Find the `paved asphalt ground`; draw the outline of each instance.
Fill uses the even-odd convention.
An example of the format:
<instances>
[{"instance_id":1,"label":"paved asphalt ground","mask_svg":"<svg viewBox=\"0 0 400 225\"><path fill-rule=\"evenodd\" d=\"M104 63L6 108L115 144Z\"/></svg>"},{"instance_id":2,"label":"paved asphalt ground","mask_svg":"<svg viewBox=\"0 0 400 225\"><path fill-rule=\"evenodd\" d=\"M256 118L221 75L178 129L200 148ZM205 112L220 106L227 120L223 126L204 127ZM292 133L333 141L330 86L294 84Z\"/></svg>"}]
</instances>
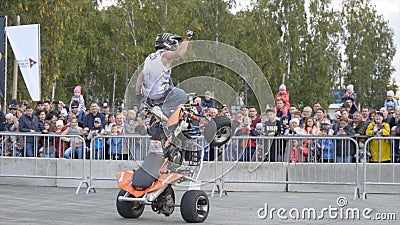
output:
<instances>
[{"instance_id":1,"label":"paved asphalt ground","mask_svg":"<svg viewBox=\"0 0 400 225\"><path fill-rule=\"evenodd\" d=\"M351 193L344 194L336 193L317 193L253 192L229 192L226 196L210 198L210 213L204 224L364 224L400 224L400 195L378 194L369 194L366 200L353 200ZM140 219L124 219L117 214L115 204L118 189L97 189L97 193L90 193L86 195L83 190L76 196L74 188L41 187L20 186L0 185L0 224L106 224L110 225L123 224L184 224L178 207L170 217L155 214L148 205ZM324 208L338 207L337 199L342 196L347 199L347 205L342 208L357 208L361 211L366 208L370 208L373 212L369 214L372 218L376 217L376 213L395 213L397 220L385 221L368 220L363 218L359 220L329 219L329 212L324 213L325 219L319 220L293 219L283 220L279 219L275 210L272 219L260 219L257 212L259 208L263 208L268 203L268 209L275 208L284 208L288 211L296 212L291 208L296 208L300 211L305 208L315 208L318 213ZM179 202L183 192L177 191L177 199ZM289 216L287 212L283 216Z\"/></svg>"}]
</instances>

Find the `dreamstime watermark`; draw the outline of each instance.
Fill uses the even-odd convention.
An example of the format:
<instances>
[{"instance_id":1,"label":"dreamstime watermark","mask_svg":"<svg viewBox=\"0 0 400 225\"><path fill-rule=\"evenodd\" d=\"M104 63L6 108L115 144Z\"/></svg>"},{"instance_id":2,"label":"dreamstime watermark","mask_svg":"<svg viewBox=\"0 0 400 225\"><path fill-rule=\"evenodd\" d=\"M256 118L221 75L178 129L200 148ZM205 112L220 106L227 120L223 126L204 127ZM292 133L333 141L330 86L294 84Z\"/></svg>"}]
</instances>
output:
<instances>
[{"instance_id":1,"label":"dreamstime watermark","mask_svg":"<svg viewBox=\"0 0 400 225\"><path fill-rule=\"evenodd\" d=\"M362 209L357 208L353 208L347 207L348 203L347 199L344 197L339 197L336 202L337 206L338 207L330 205L327 207L319 209L313 208L289 208L291 209L283 208L270 208L266 202L263 208L259 208L257 212L257 216L261 219L268 219L272 220L276 218L283 220L318 220L329 219L352 220L358 220L362 219L369 220L396 220L396 213L392 212L374 212L373 209L367 207Z\"/></svg>"}]
</instances>

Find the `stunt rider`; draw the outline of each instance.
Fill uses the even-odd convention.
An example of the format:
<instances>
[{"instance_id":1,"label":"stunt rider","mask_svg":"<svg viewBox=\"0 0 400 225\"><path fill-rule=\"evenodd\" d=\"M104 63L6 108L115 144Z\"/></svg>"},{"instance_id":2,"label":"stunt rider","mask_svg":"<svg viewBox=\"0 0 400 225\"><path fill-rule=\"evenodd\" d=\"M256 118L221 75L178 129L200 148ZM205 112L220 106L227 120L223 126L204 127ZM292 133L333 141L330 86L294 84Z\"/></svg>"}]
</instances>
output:
<instances>
[{"instance_id":1,"label":"stunt rider","mask_svg":"<svg viewBox=\"0 0 400 225\"><path fill-rule=\"evenodd\" d=\"M162 33L157 35L155 43L155 52L150 54L145 60L143 69L139 75L136 84L135 92L138 97L143 99L146 103L154 106L151 112L163 121L167 121L172 114L179 106L187 101L187 97L184 90L174 87L171 77L171 71L172 61L183 57L187 50L190 41L194 35L194 31L188 30L184 39L180 45L179 44L183 37L170 33ZM152 147L162 151L161 144L161 134L162 130L160 126L158 127L152 127L150 131Z\"/></svg>"}]
</instances>

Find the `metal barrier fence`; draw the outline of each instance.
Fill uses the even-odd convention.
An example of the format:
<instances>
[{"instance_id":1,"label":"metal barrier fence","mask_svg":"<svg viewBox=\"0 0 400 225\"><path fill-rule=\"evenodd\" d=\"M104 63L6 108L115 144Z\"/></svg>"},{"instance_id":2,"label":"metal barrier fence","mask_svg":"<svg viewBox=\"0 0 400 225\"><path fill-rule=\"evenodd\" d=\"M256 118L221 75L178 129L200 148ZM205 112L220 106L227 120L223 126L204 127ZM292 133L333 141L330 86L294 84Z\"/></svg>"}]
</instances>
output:
<instances>
[{"instance_id":1,"label":"metal barrier fence","mask_svg":"<svg viewBox=\"0 0 400 225\"><path fill-rule=\"evenodd\" d=\"M84 138L78 135L63 135L52 133L47 134L14 132L0 132L1 144L0 171L0 177L25 178L67 179L81 180L75 192L78 193L83 183L89 188L89 182L88 177L85 172L86 170L86 160L76 160L73 158L86 158L86 144ZM5 160L8 157L14 157L20 159L9 162ZM72 160L58 160L53 157L67 157ZM45 158L53 160L44 160ZM8 162L13 165L7 165ZM57 168L53 171L51 168Z\"/></svg>"},{"instance_id":2,"label":"metal barrier fence","mask_svg":"<svg viewBox=\"0 0 400 225\"><path fill-rule=\"evenodd\" d=\"M121 171L137 168L139 167L146 156L148 152L150 140L148 136L142 136L133 134L131 135L121 135L117 136L109 135L104 135L93 137L90 141L89 168L90 168L89 177L90 177L89 184L90 184L86 192L96 191L94 181L107 181L116 180L116 174ZM117 168L114 163L110 163L110 160L115 160L119 161ZM93 169L94 167L98 169L95 172Z\"/></svg>"},{"instance_id":3,"label":"metal barrier fence","mask_svg":"<svg viewBox=\"0 0 400 225\"><path fill-rule=\"evenodd\" d=\"M373 156L369 159L363 161L363 199L367 199L367 185L396 186L400 186L400 164L394 162L399 162L399 156L400 152L399 147L400 137L371 137L366 141L365 146L363 152L366 156L368 149Z\"/></svg>"},{"instance_id":4,"label":"metal barrier fence","mask_svg":"<svg viewBox=\"0 0 400 225\"><path fill-rule=\"evenodd\" d=\"M359 152L357 143L352 137L322 136L289 136L271 137L262 136L258 137L233 137L230 144L221 148L223 155L221 159L224 169L219 176L221 188L218 188L220 196L224 190L224 184L231 183L237 184L242 183L277 184L281 184L285 185L285 190L289 192L289 185L309 184L334 185L350 185L354 187L354 198L359 197L359 172L358 170L359 160L357 152Z\"/></svg>"}]
</instances>

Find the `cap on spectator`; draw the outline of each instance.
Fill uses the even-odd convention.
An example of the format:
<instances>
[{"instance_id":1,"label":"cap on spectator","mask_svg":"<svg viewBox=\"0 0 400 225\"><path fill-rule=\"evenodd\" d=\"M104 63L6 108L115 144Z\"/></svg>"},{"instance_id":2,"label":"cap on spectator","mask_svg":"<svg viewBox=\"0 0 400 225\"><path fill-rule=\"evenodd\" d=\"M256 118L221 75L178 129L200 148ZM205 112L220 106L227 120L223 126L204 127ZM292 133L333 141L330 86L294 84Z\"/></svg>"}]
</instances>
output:
<instances>
[{"instance_id":1,"label":"cap on spectator","mask_svg":"<svg viewBox=\"0 0 400 225\"><path fill-rule=\"evenodd\" d=\"M376 115L380 115L380 116L384 117L384 115L382 111L378 111L377 110Z\"/></svg>"},{"instance_id":2,"label":"cap on spectator","mask_svg":"<svg viewBox=\"0 0 400 225\"><path fill-rule=\"evenodd\" d=\"M394 91L390 90L388 91L387 92L387 97L394 97Z\"/></svg>"},{"instance_id":3,"label":"cap on spectator","mask_svg":"<svg viewBox=\"0 0 400 225\"><path fill-rule=\"evenodd\" d=\"M286 91L286 87L283 83L281 86L280 84L279 91Z\"/></svg>"},{"instance_id":4,"label":"cap on spectator","mask_svg":"<svg viewBox=\"0 0 400 225\"><path fill-rule=\"evenodd\" d=\"M351 84L350 83L347 87L348 92L349 91L353 91L354 90L354 86Z\"/></svg>"},{"instance_id":5,"label":"cap on spectator","mask_svg":"<svg viewBox=\"0 0 400 225\"><path fill-rule=\"evenodd\" d=\"M11 104L10 106L9 104L9 109L12 110L17 110L18 109L17 105Z\"/></svg>"},{"instance_id":6,"label":"cap on spectator","mask_svg":"<svg viewBox=\"0 0 400 225\"><path fill-rule=\"evenodd\" d=\"M340 111L336 111L335 114L335 116L337 116L341 117L342 116Z\"/></svg>"},{"instance_id":7,"label":"cap on spectator","mask_svg":"<svg viewBox=\"0 0 400 225\"><path fill-rule=\"evenodd\" d=\"M57 120L56 125L56 127L60 126L64 126L64 124L63 120Z\"/></svg>"},{"instance_id":8,"label":"cap on spectator","mask_svg":"<svg viewBox=\"0 0 400 225\"><path fill-rule=\"evenodd\" d=\"M391 129L392 132L395 132L397 128L397 126L393 126Z\"/></svg>"},{"instance_id":9,"label":"cap on spectator","mask_svg":"<svg viewBox=\"0 0 400 225\"><path fill-rule=\"evenodd\" d=\"M257 123L256 125L256 129L258 130L262 129L261 130L263 129L263 124L261 123Z\"/></svg>"},{"instance_id":10,"label":"cap on spectator","mask_svg":"<svg viewBox=\"0 0 400 225\"><path fill-rule=\"evenodd\" d=\"M350 108L350 105L346 102L345 101L342 105L342 108Z\"/></svg>"},{"instance_id":11,"label":"cap on spectator","mask_svg":"<svg viewBox=\"0 0 400 225\"><path fill-rule=\"evenodd\" d=\"M102 107L104 108L108 108L109 106L107 101L105 101L104 103L103 101Z\"/></svg>"},{"instance_id":12,"label":"cap on spectator","mask_svg":"<svg viewBox=\"0 0 400 225\"><path fill-rule=\"evenodd\" d=\"M102 122L100 117L96 117L94 120L94 122L98 122L101 123Z\"/></svg>"},{"instance_id":13,"label":"cap on spectator","mask_svg":"<svg viewBox=\"0 0 400 225\"><path fill-rule=\"evenodd\" d=\"M76 86L74 89L74 93L82 93L82 89L81 86Z\"/></svg>"},{"instance_id":14,"label":"cap on spectator","mask_svg":"<svg viewBox=\"0 0 400 225\"><path fill-rule=\"evenodd\" d=\"M298 118L295 118L291 119L289 123L290 123L291 126L294 122L295 123L300 124L300 122Z\"/></svg>"},{"instance_id":15,"label":"cap on spectator","mask_svg":"<svg viewBox=\"0 0 400 225\"><path fill-rule=\"evenodd\" d=\"M12 105L16 105L17 107L18 103L18 100L16 99L12 99L11 102Z\"/></svg>"}]
</instances>

